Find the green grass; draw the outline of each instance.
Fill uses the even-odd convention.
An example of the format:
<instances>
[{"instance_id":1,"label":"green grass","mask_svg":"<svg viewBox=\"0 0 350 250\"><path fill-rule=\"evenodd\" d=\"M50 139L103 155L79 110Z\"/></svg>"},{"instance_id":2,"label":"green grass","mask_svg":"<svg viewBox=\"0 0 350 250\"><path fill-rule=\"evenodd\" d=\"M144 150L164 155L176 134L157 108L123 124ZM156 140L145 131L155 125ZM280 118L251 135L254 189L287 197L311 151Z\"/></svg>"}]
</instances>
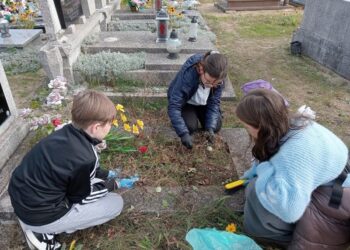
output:
<instances>
[{"instance_id":1,"label":"green grass","mask_svg":"<svg viewBox=\"0 0 350 250\"><path fill-rule=\"evenodd\" d=\"M302 15L299 13L285 13L282 15L262 15L252 16L248 15L237 18L238 27L238 31L241 37L252 38L261 38L278 37L282 36L289 35L296 29L299 24L301 20Z\"/></svg>"},{"instance_id":2,"label":"green grass","mask_svg":"<svg viewBox=\"0 0 350 250\"><path fill-rule=\"evenodd\" d=\"M177 249L190 250L191 248L185 239L186 233L193 228L211 228L215 227L219 230L224 230L228 223L235 222L240 233L242 229L242 218L241 214L234 213L225 203L225 197L210 203L201 209L196 211L181 206L181 201L178 202L179 208L171 214L162 214L158 216L154 215L153 216L135 213L125 212L114 220L96 228L85 230L85 235L81 232L76 233L72 236L64 237L64 242L68 245L71 240L75 239L80 244L84 245L83 249L115 249L119 250L130 249Z\"/></svg>"}]
</instances>

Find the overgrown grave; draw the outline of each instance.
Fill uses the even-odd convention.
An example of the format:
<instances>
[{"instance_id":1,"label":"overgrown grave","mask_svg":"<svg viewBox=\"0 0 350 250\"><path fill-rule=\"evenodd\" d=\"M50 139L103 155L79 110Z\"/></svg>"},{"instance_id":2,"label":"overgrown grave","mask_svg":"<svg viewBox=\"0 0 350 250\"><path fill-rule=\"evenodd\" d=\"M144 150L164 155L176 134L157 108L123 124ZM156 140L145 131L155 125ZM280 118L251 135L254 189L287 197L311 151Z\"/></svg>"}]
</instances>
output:
<instances>
[{"instance_id":1,"label":"overgrown grave","mask_svg":"<svg viewBox=\"0 0 350 250\"><path fill-rule=\"evenodd\" d=\"M215 35L210 31L199 12L191 10L186 14L178 31L183 46L178 59L173 60L167 59L166 43L156 43L156 35L155 12L150 10L139 13L133 13L123 10L118 10L108 25L108 31L94 34L87 39L82 47L82 54L73 67L76 82L87 82L89 86L103 91L112 99L119 103L122 97L131 97L125 103L126 107L137 98L149 102L154 102L160 98L164 100L168 85L188 57L195 53L204 53L210 50L216 50L215 44ZM217 150L213 152L207 151L207 142L198 135L198 148L191 152L183 149L176 135L171 131L166 112L166 102L163 101L153 119L158 120L152 124L145 123L150 129L150 134L145 136L142 141L158 152L149 153L148 158L143 159L139 157L126 159L125 165L134 165L133 169L126 169L126 171L136 171L145 176L140 187L145 188L141 194L143 203L146 196L151 200L157 186L169 187L169 193L174 192L182 197L182 192L188 192L187 187L193 191L198 191L192 186L214 186L214 192L217 197L223 192L222 181L230 177L234 179L238 177L229 154L229 141L225 141L226 136L221 137ZM187 37L191 16L197 16L200 24L197 42L189 42ZM233 100L235 96L231 82L227 79L223 99L227 101ZM125 160L115 157L109 163L117 164ZM162 203L149 202L162 211ZM142 205L141 211L158 209ZM140 192L129 190L130 197L135 197L134 193ZM137 202L131 198L125 198L131 204ZM233 129L227 129L226 133L235 133ZM180 162L177 166L176 156ZM170 204L165 210L170 209ZM143 113L137 117L143 117Z\"/></svg>"}]
</instances>

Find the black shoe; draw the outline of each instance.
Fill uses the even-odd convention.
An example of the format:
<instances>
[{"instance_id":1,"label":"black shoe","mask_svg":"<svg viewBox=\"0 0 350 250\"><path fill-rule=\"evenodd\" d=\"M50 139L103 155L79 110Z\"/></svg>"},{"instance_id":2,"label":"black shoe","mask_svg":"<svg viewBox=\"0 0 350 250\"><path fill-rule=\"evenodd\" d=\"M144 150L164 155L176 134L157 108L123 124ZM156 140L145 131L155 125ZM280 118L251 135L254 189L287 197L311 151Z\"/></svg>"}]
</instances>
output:
<instances>
[{"instance_id":1,"label":"black shoe","mask_svg":"<svg viewBox=\"0 0 350 250\"><path fill-rule=\"evenodd\" d=\"M21 227L26 239L26 241L28 245L31 250L57 250L61 248L61 244L57 241L56 240L56 235L52 234L46 234L36 233L32 231L24 229L21 222L20 223Z\"/></svg>"},{"instance_id":2,"label":"black shoe","mask_svg":"<svg viewBox=\"0 0 350 250\"><path fill-rule=\"evenodd\" d=\"M40 250L54 250L59 249L61 248L61 244L57 241L56 242L56 238L54 234L42 234L33 232L27 229L24 233L29 247L33 250L35 249Z\"/></svg>"}]
</instances>

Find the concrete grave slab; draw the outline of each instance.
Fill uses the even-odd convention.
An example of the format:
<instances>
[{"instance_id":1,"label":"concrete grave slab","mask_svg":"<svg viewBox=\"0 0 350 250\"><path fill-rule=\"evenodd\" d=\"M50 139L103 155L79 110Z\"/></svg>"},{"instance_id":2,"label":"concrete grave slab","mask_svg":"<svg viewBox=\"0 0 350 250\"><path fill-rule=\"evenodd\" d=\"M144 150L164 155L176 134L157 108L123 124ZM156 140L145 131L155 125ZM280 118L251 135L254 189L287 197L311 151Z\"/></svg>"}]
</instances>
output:
<instances>
[{"instance_id":1,"label":"concrete grave slab","mask_svg":"<svg viewBox=\"0 0 350 250\"><path fill-rule=\"evenodd\" d=\"M143 51L149 53L167 53L166 48L166 43L156 43L156 34L148 31L120 31L118 32L101 32L99 35L99 41L95 44L82 47L83 51L91 54L98 53L102 51L118 52L123 53L133 53ZM186 37L179 37L182 42L182 48L181 53L189 54L194 53L203 53L209 50L214 50L216 49L214 45L207 36L199 34L197 42L189 42ZM116 37L120 39L117 42L109 43L104 40L109 37Z\"/></svg>"},{"instance_id":2,"label":"concrete grave slab","mask_svg":"<svg viewBox=\"0 0 350 250\"><path fill-rule=\"evenodd\" d=\"M222 137L229 147L229 151L235 168L237 172L237 176L242 176L244 172L250 168L252 156L251 151L252 144L251 144L249 136L245 129L241 128L237 128L227 129L225 128L220 131Z\"/></svg>"},{"instance_id":3,"label":"concrete grave slab","mask_svg":"<svg viewBox=\"0 0 350 250\"><path fill-rule=\"evenodd\" d=\"M3 38L0 37L0 47L12 47L23 48L29 44L32 41L39 37L43 30L39 29L10 29L10 31L11 37Z\"/></svg>"},{"instance_id":4,"label":"concrete grave slab","mask_svg":"<svg viewBox=\"0 0 350 250\"><path fill-rule=\"evenodd\" d=\"M28 124L23 121L18 115L17 109L14 101L8 81L5 72L0 61L0 82L1 86L0 99L0 111L2 122L0 125L0 166L1 186L0 195L3 191L3 186L7 184L6 179L10 171L6 171L2 172L4 166L28 132L29 128Z\"/></svg>"}]
</instances>

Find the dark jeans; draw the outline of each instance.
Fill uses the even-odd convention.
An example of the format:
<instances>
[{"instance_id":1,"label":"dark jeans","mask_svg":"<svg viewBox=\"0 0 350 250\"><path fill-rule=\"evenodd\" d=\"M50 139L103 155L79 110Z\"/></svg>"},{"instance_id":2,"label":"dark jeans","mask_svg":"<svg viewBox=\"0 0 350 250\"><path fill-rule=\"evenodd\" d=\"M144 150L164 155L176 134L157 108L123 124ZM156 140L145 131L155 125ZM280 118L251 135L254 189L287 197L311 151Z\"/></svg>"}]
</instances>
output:
<instances>
[{"instance_id":1,"label":"dark jeans","mask_svg":"<svg viewBox=\"0 0 350 250\"><path fill-rule=\"evenodd\" d=\"M190 133L191 134L199 130L199 122L203 130L205 127L205 120L207 108L206 106L197 106L189 104L187 104L183 107L182 112L182 116L185 122L188 129L189 129ZM222 125L222 117L220 113L214 132L216 133L221 129Z\"/></svg>"}]
</instances>

